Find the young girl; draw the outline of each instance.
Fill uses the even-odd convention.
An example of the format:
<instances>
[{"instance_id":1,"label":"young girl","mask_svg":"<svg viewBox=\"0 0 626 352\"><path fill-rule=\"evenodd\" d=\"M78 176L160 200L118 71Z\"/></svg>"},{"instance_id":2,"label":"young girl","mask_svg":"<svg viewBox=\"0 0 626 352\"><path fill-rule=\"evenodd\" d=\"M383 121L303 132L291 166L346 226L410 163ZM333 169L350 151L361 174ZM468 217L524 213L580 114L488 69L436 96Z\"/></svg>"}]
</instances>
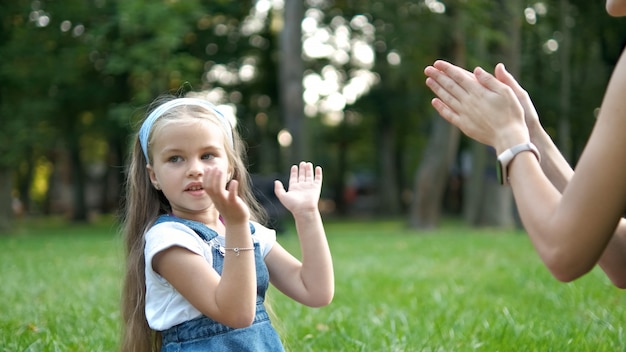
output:
<instances>
[{"instance_id":1,"label":"young girl","mask_svg":"<svg viewBox=\"0 0 626 352\"><path fill-rule=\"evenodd\" d=\"M334 295L334 277L331 257L318 207L322 181L322 169L305 162L292 166L288 190L277 180L274 191L282 204L293 214L298 235L301 242L302 263L276 242L276 233L260 224L262 211L253 197L249 184L249 176L243 162L243 142L227 120L212 104L198 98L178 98L160 103L145 119L136 139L127 179L127 200L124 232L127 258L127 269L123 294L123 317L125 325L121 351L282 351L283 347L263 305L265 293L269 282L289 297L305 305L316 307L329 305Z\"/></svg>"}]
</instances>

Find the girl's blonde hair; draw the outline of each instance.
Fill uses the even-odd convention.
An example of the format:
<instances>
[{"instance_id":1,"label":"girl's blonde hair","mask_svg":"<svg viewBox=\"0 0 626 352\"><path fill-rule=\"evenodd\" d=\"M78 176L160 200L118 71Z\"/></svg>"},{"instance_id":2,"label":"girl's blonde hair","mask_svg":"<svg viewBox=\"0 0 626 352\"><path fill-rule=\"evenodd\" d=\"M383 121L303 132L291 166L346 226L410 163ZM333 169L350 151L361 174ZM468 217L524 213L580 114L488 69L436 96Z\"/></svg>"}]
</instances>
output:
<instances>
[{"instance_id":1,"label":"girl's blonde hair","mask_svg":"<svg viewBox=\"0 0 626 352\"><path fill-rule=\"evenodd\" d=\"M155 189L150 181L146 166L150 161L144 155L138 135L135 135L126 178L126 202L124 207L123 230L126 259L126 268L122 294L122 313L123 325L121 351L126 352L160 351L160 334L150 329L145 316L145 275L144 234L159 215L171 212L170 204L161 191ZM238 194L246 203L250 209L251 219L263 223L266 217L265 212L253 195L250 177L245 164L245 145L235 128L227 132L223 127L225 147L229 164L233 170L232 178L239 182ZM172 123L181 118L198 118L211 120L218 126L225 125L217 119L226 118L204 108L193 105L183 105L171 109L162 114L154 123L151 131L158 130L162 125ZM163 97L155 100L150 109L150 111L175 97ZM148 157L152 158L150 149L154 133L150 132L148 139ZM225 133L232 133L232 146L230 142L230 137Z\"/></svg>"}]
</instances>

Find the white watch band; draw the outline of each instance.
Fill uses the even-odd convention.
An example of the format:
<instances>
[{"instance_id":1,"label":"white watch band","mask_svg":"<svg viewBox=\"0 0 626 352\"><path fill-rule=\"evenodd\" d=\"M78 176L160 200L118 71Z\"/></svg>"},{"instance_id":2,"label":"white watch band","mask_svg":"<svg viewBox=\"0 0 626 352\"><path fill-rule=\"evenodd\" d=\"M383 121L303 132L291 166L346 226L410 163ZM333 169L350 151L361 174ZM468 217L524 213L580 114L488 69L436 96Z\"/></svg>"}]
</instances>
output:
<instances>
[{"instance_id":1,"label":"white watch band","mask_svg":"<svg viewBox=\"0 0 626 352\"><path fill-rule=\"evenodd\" d=\"M506 150L500 154L497 158L498 167L497 169L499 182L503 185L508 184L508 167L511 161L520 153L525 151L529 151L533 153L536 157L539 162L540 160L540 154L536 146L530 142L519 144Z\"/></svg>"}]
</instances>

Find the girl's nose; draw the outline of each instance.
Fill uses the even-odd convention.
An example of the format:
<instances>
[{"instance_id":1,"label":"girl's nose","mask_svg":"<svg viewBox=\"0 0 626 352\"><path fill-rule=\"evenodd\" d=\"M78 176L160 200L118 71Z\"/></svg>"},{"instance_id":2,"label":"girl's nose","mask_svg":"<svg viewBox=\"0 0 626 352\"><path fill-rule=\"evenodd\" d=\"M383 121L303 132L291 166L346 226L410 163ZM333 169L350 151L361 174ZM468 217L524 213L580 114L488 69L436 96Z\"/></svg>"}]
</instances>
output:
<instances>
[{"instance_id":1,"label":"girl's nose","mask_svg":"<svg viewBox=\"0 0 626 352\"><path fill-rule=\"evenodd\" d=\"M203 173L204 166L200 160L198 160L192 159L194 160L190 160L189 164L188 173L189 176L201 176Z\"/></svg>"}]
</instances>

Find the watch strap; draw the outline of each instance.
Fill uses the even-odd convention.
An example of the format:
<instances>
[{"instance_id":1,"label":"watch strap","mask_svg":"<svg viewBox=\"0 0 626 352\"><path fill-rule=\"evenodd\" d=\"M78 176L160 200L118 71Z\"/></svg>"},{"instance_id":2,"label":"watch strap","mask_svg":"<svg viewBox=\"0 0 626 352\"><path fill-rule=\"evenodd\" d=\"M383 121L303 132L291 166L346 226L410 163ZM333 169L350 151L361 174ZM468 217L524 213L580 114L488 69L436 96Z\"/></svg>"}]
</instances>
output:
<instances>
[{"instance_id":1,"label":"watch strap","mask_svg":"<svg viewBox=\"0 0 626 352\"><path fill-rule=\"evenodd\" d=\"M498 155L497 159L498 165L498 177L500 184L504 185L508 184L508 167L511 161L520 153L525 151L529 151L533 153L536 157L539 162L541 158L539 151L537 147L530 142L519 144L505 150L505 151Z\"/></svg>"}]
</instances>

